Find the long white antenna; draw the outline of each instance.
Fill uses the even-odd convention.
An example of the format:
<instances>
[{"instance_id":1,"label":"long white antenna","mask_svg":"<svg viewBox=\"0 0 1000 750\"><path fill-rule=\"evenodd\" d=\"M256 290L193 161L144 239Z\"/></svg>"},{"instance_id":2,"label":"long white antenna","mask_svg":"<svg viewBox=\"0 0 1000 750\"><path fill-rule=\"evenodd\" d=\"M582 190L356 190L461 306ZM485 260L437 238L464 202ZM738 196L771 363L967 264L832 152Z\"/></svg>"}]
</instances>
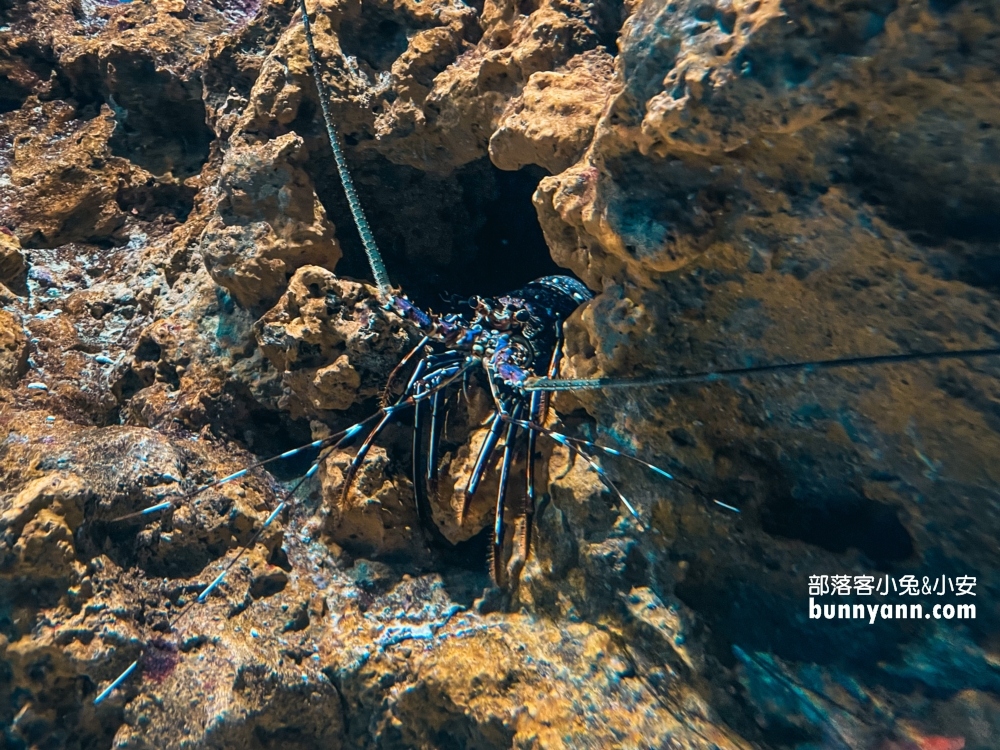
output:
<instances>
[{"instance_id":1,"label":"long white antenna","mask_svg":"<svg viewBox=\"0 0 1000 750\"><path fill-rule=\"evenodd\" d=\"M996 356L1000 355L1000 348L984 348L929 352L920 352L852 357L833 359L770 364L677 375L656 375L633 378L609 377L586 379L528 378L523 385L524 391L564 391L665 386L695 383L704 383L737 378L756 374L833 369L876 364L890 364L917 361L929 361Z\"/></svg>"},{"instance_id":2,"label":"long white antenna","mask_svg":"<svg viewBox=\"0 0 1000 750\"><path fill-rule=\"evenodd\" d=\"M323 117L340 179L345 192L352 216L362 241L381 299L386 302L391 295L391 287L386 269L352 181L329 106L330 96L322 77L322 72L315 46L306 4L306 0L299 0L303 26Z\"/></svg>"}]
</instances>

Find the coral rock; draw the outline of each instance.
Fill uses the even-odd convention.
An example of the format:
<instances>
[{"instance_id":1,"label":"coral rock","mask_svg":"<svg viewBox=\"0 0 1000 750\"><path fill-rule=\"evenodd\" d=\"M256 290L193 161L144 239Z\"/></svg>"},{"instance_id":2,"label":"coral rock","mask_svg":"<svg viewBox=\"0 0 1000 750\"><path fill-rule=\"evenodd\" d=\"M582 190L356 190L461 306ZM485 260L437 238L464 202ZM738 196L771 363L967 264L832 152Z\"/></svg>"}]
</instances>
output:
<instances>
[{"instance_id":1,"label":"coral rock","mask_svg":"<svg viewBox=\"0 0 1000 750\"><path fill-rule=\"evenodd\" d=\"M0 313L0 385L9 387L15 385L20 378L28 372L28 342L19 316L3 309Z\"/></svg>"},{"instance_id":2,"label":"coral rock","mask_svg":"<svg viewBox=\"0 0 1000 750\"><path fill-rule=\"evenodd\" d=\"M377 375L389 371L402 357L410 338L400 325L386 316L372 290L360 284L340 279L327 269L315 266L306 266L296 271L279 303L256 323L256 336L263 353L281 375L283 384L292 394L284 405L295 413L315 415L331 410L343 410L360 399L374 395L381 390Z\"/></svg>"},{"instance_id":3,"label":"coral rock","mask_svg":"<svg viewBox=\"0 0 1000 750\"><path fill-rule=\"evenodd\" d=\"M0 515L0 531L6 551L4 565L5 573L21 578L52 579L64 578L74 569L76 561L73 537L83 520L84 506L93 493L78 476L47 475L31 482L6 505Z\"/></svg>"},{"instance_id":4,"label":"coral rock","mask_svg":"<svg viewBox=\"0 0 1000 750\"><path fill-rule=\"evenodd\" d=\"M60 103L50 103L44 106L49 112L44 132L33 134L25 133L15 139L10 177L12 186L17 190L17 202L14 212L14 231L23 243L57 245L80 240L108 237L122 225L125 217L116 199L124 185L132 179L132 168L126 160L112 156L109 140L117 125L113 113L106 106L97 117L82 123L73 119L75 113L72 108ZM47 144L54 141L59 145L53 150Z\"/></svg>"},{"instance_id":5,"label":"coral rock","mask_svg":"<svg viewBox=\"0 0 1000 750\"><path fill-rule=\"evenodd\" d=\"M321 265L332 269L341 255L334 231L301 163L305 155L301 137L290 134L261 145L238 145L227 154L220 177L216 214L205 229L201 242L206 265L215 281L226 289L245 307L254 307L277 300L294 271L304 265Z\"/></svg>"},{"instance_id":6,"label":"coral rock","mask_svg":"<svg viewBox=\"0 0 1000 750\"><path fill-rule=\"evenodd\" d=\"M568 168L578 160L591 141L595 125L612 91L613 83L612 58L605 53L592 50L571 59L564 68L556 71L540 71L531 75L520 95L512 100L490 139L489 150L493 163L505 170L516 170L527 164L537 164L556 174Z\"/></svg>"},{"instance_id":7,"label":"coral rock","mask_svg":"<svg viewBox=\"0 0 1000 750\"><path fill-rule=\"evenodd\" d=\"M0 226L0 284L18 288L23 287L28 267L16 236L8 229Z\"/></svg>"}]
</instances>

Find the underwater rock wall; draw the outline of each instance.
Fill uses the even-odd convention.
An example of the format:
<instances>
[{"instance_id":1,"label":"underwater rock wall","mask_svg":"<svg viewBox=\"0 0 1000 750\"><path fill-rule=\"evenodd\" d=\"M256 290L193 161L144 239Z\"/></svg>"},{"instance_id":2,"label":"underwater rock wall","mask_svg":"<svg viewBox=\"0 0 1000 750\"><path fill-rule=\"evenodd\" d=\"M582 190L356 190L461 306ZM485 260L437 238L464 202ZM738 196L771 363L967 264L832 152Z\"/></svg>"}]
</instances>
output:
<instances>
[{"instance_id":1,"label":"underwater rock wall","mask_svg":"<svg viewBox=\"0 0 1000 750\"><path fill-rule=\"evenodd\" d=\"M114 520L351 424L373 412L387 377L417 338L377 304L324 131L296 1L288 0L0 1L0 721L2 747L589 747L994 749L1000 736L998 574L1000 406L996 359L908 364L649 389L579 391L554 398L558 428L632 453L673 473L674 483L621 460L602 462L644 519L641 529L594 474L562 446L541 446L545 496L533 518L529 560L511 560L512 582L491 588L480 531L492 523L489 497L459 515L460 492L444 491L430 542L414 510L407 425L391 427L345 495L346 452L323 464L317 489L259 538L209 603L173 620L259 527L309 461L219 487L146 522ZM865 354L996 346L1000 313L1000 17L988 0L686 2L682 0L490 2L323 0L309 3L318 52L354 179L394 283L426 307L443 306L441 296L497 295L544 274L568 268L597 294L567 322L563 375L627 377ZM821 574L977 578L975 621L809 620L807 580ZM453 491L471 471L487 401L473 383L446 462ZM96 708L92 698L141 653L144 673Z\"/></svg>"}]
</instances>

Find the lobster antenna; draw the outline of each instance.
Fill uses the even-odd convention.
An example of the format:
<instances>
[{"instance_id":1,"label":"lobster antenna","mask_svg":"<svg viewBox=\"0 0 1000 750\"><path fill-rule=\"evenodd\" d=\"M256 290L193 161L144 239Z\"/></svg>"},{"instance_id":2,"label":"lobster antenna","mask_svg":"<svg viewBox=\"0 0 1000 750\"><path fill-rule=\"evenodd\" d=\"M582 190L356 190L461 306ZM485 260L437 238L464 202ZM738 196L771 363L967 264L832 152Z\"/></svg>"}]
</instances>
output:
<instances>
[{"instance_id":1,"label":"lobster antenna","mask_svg":"<svg viewBox=\"0 0 1000 750\"><path fill-rule=\"evenodd\" d=\"M285 508L290 506L294 496L305 483L318 472L321 464L337 449L358 434L364 424L373 420L377 416L388 417L398 410L411 406L443 390L461 378L473 365L466 363L454 374L425 391L401 399L391 406L381 408L374 414L338 434L315 442L327 444L304 476L282 495L279 503L245 545L240 546L235 555L223 566L221 571L200 593L197 597L188 601L168 622L168 631L173 629L198 605L204 604L209 596L223 581L227 575L244 556L258 541ZM93 701L93 705L99 705L118 689L137 670L148 649L148 642L141 649L139 658L135 660L106 687ZM287 452L274 458L290 457L315 445L310 444ZM141 511L138 516L164 509L164 503ZM241 476L246 472L239 472L204 488L217 485Z\"/></svg>"},{"instance_id":2,"label":"lobster antenna","mask_svg":"<svg viewBox=\"0 0 1000 750\"><path fill-rule=\"evenodd\" d=\"M353 183L329 106L330 95L322 77L322 72L312 33L308 12L305 0L299 0L302 22L312 68L324 121L337 169L350 209L354 221L362 241L378 290L379 297L384 301L392 295L388 275L373 234L367 220Z\"/></svg>"},{"instance_id":3,"label":"lobster antenna","mask_svg":"<svg viewBox=\"0 0 1000 750\"><path fill-rule=\"evenodd\" d=\"M209 595L223 580L230 571L257 542L266 530L289 504L293 496L304 483L318 471L321 462L336 449L339 444L332 446L313 463L309 470L291 489L286 492L279 503L262 525L253 535L248 544L241 547L212 582L194 599L188 601L176 615L168 621L168 629L172 629L190 613L196 605L203 604ZM146 643L140 652L140 656L135 660L104 689L93 701L94 706L101 704L137 670L148 648ZM343 437L340 442L345 442Z\"/></svg>"},{"instance_id":4,"label":"lobster antenna","mask_svg":"<svg viewBox=\"0 0 1000 750\"><path fill-rule=\"evenodd\" d=\"M636 378L609 377L584 379L528 378L522 386L525 391L564 391L663 386L698 383L706 383L758 374L834 369L873 364L894 364L907 362L973 358L1000 355L1000 348L984 348L931 352L921 352L852 357L784 363L769 364L669 376L658 375Z\"/></svg>"}]
</instances>

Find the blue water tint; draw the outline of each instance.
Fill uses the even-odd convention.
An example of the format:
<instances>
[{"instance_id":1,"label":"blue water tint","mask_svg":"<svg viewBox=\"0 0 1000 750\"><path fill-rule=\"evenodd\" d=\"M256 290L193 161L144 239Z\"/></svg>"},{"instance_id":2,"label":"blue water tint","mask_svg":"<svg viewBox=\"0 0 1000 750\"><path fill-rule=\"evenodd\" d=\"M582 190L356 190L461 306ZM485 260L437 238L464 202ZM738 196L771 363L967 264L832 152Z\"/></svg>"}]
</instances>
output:
<instances>
[{"instance_id":1,"label":"blue water tint","mask_svg":"<svg viewBox=\"0 0 1000 750\"><path fill-rule=\"evenodd\" d=\"M851 421L849 412L845 409L841 408L838 414L838 420L852 442L858 443L862 442L862 436Z\"/></svg>"}]
</instances>

